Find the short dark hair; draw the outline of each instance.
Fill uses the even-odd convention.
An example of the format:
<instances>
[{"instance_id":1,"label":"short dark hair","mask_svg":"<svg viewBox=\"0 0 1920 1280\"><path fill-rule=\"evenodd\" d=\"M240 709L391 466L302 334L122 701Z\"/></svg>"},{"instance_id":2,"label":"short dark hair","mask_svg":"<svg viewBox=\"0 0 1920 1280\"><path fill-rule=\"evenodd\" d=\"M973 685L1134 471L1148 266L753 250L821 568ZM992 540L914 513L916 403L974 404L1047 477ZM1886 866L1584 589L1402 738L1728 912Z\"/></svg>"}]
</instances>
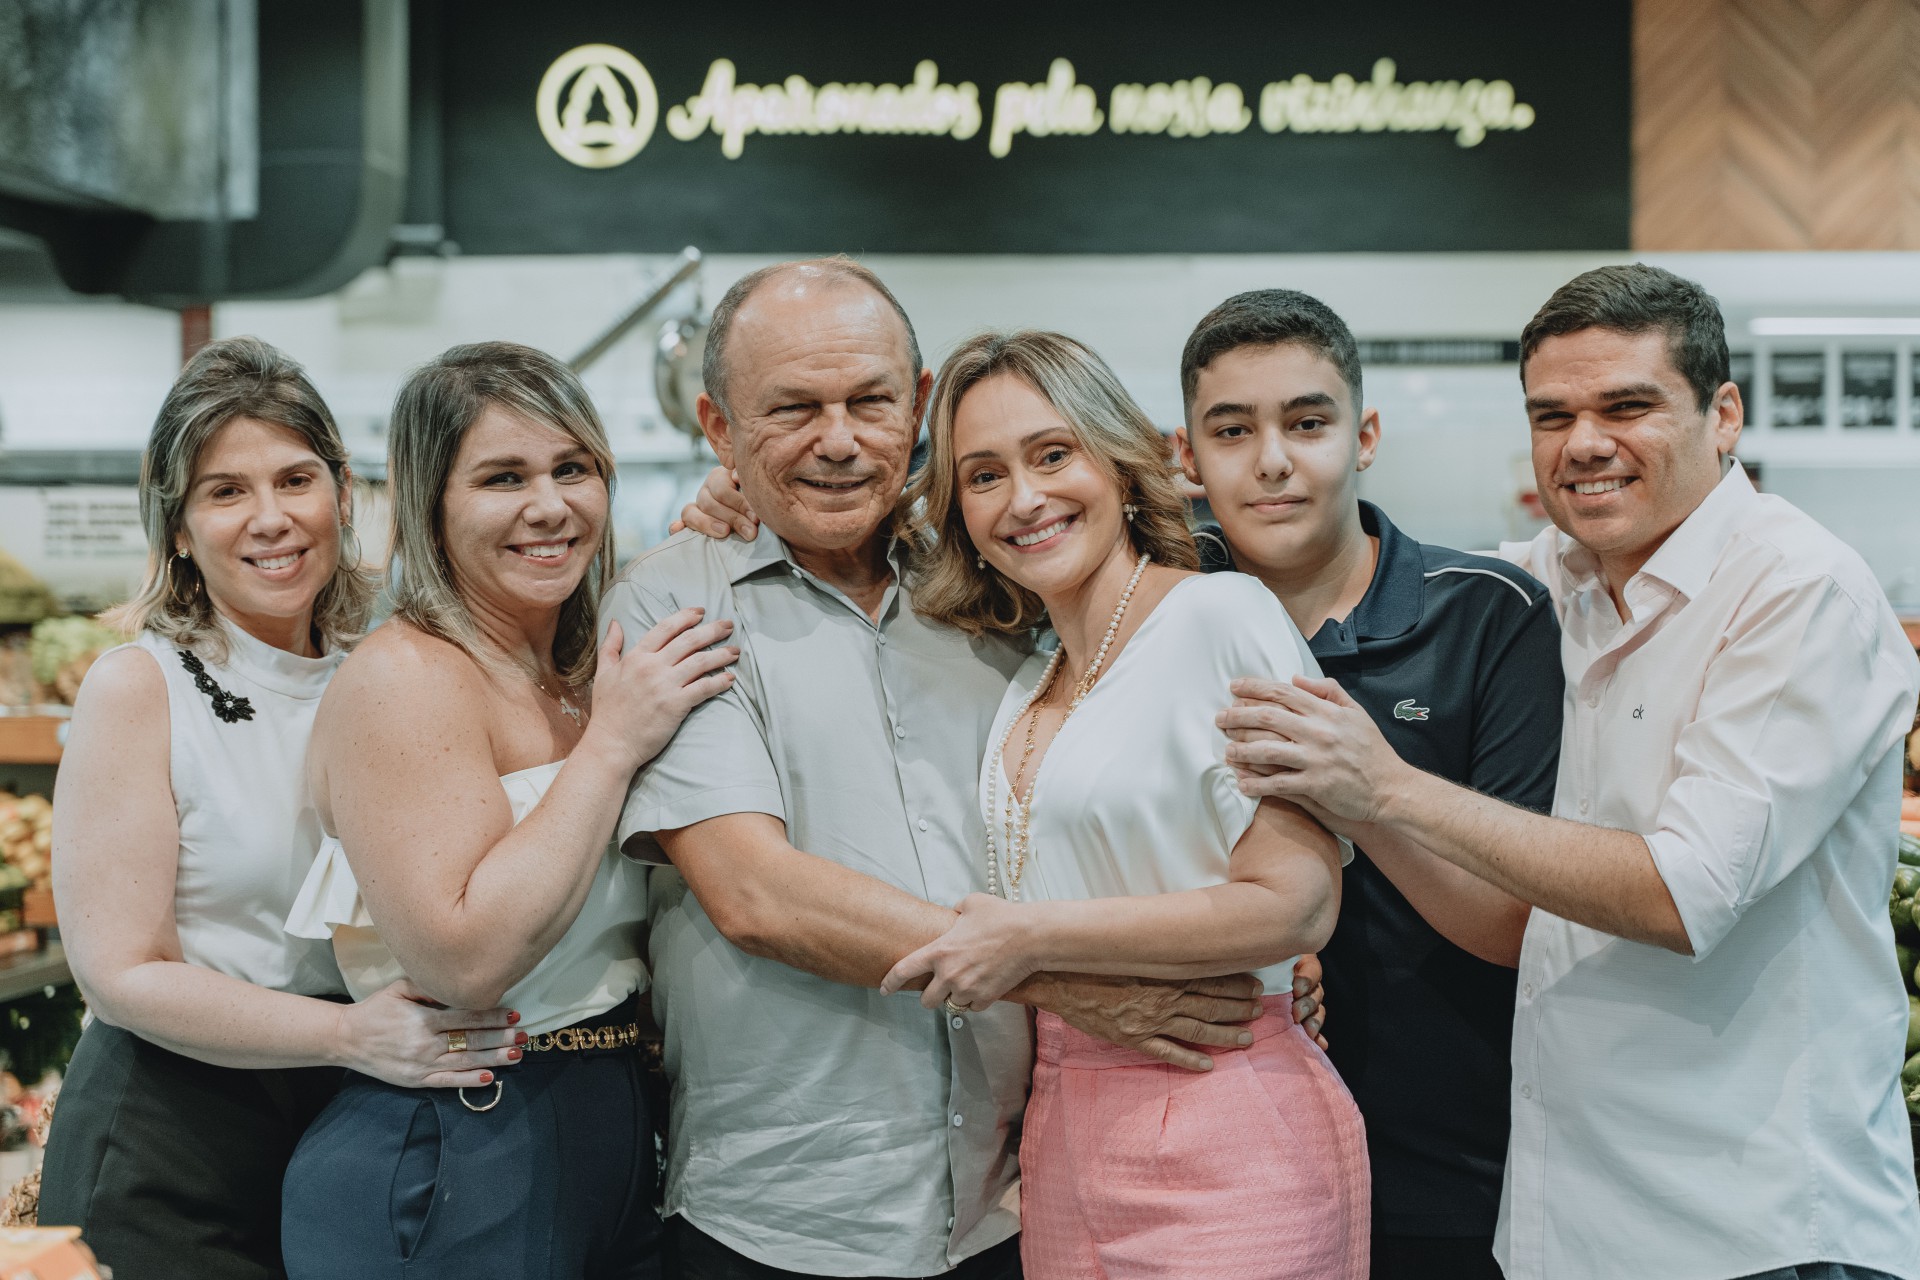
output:
<instances>
[{"instance_id":1,"label":"short dark hair","mask_svg":"<svg viewBox=\"0 0 1920 1280\"><path fill-rule=\"evenodd\" d=\"M1348 326L1330 307L1314 297L1289 289L1261 289L1236 294L1217 306L1199 321L1184 347L1180 366L1184 406L1190 412L1196 395L1199 372L1218 357L1239 348L1297 344L1314 351L1335 365L1351 394L1357 414L1362 402L1362 373L1357 344Z\"/></svg>"},{"instance_id":2,"label":"short dark hair","mask_svg":"<svg viewBox=\"0 0 1920 1280\"><path fill-rule=\"evenodd\" d=\"M899 301L873 271L844 254L826 257L777 263L756 270L739 279L728 289L712 312L702 358L702 380L708 396L731 418L731 410L726 394L730 371L727 361L730 333L739 309L760 286L776 277L793 272L807 272L825 279L862 284L876 293L891 307L905 329L910 360L909 381L917 380L923 366L920 348L911 322Z\"/></svg>"},{"instance_id":3,"label":"short dark hair","mask_svg":"<svg viewBox=\"0 0 1920 1280\"><path fill-rule=\"evenodd\" d=\"M1635 263L1600 267L1581 274L1558 289L1525 326L1521 338L1520 369L1523 387L1527 362L1546 339L1597 327L1631 335L1659 329L1667 334L1670 360L1692 388L1700 411L1710 408L1717 390L1731 378L1724 319L1717 301L1698 284L1659 267Z\"/></svg>"}]
</instances>

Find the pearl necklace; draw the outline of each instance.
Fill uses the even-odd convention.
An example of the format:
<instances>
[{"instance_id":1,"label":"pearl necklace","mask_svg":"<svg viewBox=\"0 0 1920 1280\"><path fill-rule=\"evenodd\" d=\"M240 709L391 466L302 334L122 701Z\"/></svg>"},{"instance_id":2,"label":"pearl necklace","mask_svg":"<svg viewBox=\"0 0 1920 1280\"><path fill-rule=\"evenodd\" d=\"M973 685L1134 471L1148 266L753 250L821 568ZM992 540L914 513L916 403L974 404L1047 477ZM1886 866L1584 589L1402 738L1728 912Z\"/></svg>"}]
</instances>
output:
<instances>
[{"instance_id":1,"label":"pearl necklace","mask_svg":"<svg viewBox=\"0 0 1920 1280\"><path fill-rule=\"evenodd\" d=\"M1063 645L1054 651L1034 691L1023 701L998 744L988 776L986 824L987 883L989 892L1017 902L1020 898L1020 886L1031 852L1030 824L1038 777L1030 784L1024 803L1018 798L1017 785L1034 751L1038 714L1036 710L1026 732L1024 750L1018 767L1009 777L1002 819L1006 846L1005 889L1003 893L1001 853L995 838L995 813L999 806L998 777L1004 770L1005 751L1016 727L1049 691L1065 651ZM1135 590L1150 557L1142 553L1122 593L1094 659L1076 683L1075 692L1055 733L1055 742L1066 721L1088 695L1100 673Z\"/></svg>"}]
</instances>

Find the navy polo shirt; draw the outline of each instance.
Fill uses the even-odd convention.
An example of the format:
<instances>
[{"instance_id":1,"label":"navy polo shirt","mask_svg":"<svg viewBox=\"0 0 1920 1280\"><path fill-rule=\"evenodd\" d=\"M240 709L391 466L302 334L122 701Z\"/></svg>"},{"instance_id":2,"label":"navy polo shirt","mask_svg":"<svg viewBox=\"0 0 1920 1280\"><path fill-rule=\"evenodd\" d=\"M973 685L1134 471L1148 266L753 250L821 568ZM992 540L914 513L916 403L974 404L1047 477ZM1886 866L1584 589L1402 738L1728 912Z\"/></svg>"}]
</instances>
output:
<instances>
[{"instance_id":1,"label":"navy polo shirt","mask_svg":"<svg viewBox=\"0 0 1920 1280\"><path fill-rule=\"evenodd\" d=\"M1339 923L1323 953L1331 1056L1365 1118L1373 1178L1373 1228L1379 1234L1416 1236L1490 1236L1494 1233L1509 1129L1510 1048L1517 973L1478 959L1443 939L1361 850L1345 871ZM1375 505L1361 502L1362 525L1380 541L1373 581L1349 618L1324 623L1309 644L1323 671L1365 708L1403 760L1461 785L1543 813L1551 809L1559 750L1564 689L1557 624L1545 586L1506 562L1415 542L1397 530ZM1231 568L1230 557L1216 527L1198 534L1205 569Z\"/></svg>"}]
</instances>

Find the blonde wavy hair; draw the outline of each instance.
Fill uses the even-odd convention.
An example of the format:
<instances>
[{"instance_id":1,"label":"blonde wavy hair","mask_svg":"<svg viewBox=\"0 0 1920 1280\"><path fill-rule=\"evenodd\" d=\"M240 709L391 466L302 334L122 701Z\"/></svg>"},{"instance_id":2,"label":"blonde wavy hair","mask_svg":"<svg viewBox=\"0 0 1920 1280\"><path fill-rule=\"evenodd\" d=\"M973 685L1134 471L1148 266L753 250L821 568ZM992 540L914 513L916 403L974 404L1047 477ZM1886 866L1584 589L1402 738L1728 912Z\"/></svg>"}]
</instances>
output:
<instances>
[{"instance_id":1,"label":"blonde wavy hair","mask_svg":"<svg viewBox=\"0 0 1920 1280\"><path fill-rule=\"evenodd\" d=\"M966 394L985 380L1005 373L1019 378L1044 398L1067 422L1080 447L1137 510L1127 529L1133 547L1162 565L1197 570L1199 558L1188 526L1188 505L1174 476L1171 444L1132 399L1108 365L1085 344L1057 332L984 332L962 343L946 360L936 376L929 412L930 457L909 486L895 515L895 533L914 546L913 597L917 612L976 636L991 632L1017 634L1046 624L1046 610L1039 596L989 568L982 568L962 517L953 436L955 415Z\"/></svg>"},{"instance_id":2,"label":"blonde wavy hair","mask_svg":"<svg viewBox=\"0 0 1920 1280\"><path fill-rule=\"evenodd\" d=\"M237 337L208 343L183 369L160 407L143 453L139 491L141 516L149 552L142 584L129 601L107 612L101 621L130 635L148 631L176 644L197 648L216 661L226 660L226 641L197 563L174 554L183 533L186 503L202 452L219 431L234 420L246 417L292 430L327 465L336 487L337 509L342 509L350 479L347 452L332 414L297 362L267 343L252 337ZM377 591L379 576L363 568L341 539L335 546L337 565L314 601L313 626L327 653L358 640L368 623Z\"/></svg>"},{"instance_id":3,"label":"blonde wavy hair","mask_svg":"<svg viewBox=\"0 0 1920 1280\"><path fill-rule=\"evenodd\" d=\"M484 668L497 669L499 661L485 645L469 607L455 585L445 551L444 492L464 437L488 406L495 405L550 428L578 442L591 457L611 497L615 486L615 463L605 429L585 389L570 368L549 354L514 342L494 341L457 346L412 373L397 395L389 432L388 457L394 536L389 572L394 615L462 649ZM582 581L562 604L551 655L558 676L573 688L585 687L595 674L597 606L614 573L616 555L610 504L608 518Z\"/></svg>"}]
</instances>

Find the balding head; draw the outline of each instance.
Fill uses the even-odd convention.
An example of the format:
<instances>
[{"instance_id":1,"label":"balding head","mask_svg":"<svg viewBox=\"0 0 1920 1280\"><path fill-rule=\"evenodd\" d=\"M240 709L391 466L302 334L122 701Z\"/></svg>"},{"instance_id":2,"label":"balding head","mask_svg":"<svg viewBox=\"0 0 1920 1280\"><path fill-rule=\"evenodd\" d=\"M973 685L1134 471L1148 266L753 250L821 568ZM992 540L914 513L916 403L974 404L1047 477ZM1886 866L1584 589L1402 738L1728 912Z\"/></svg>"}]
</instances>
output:
<instances>
[{"instance_id":1,"label":"balding head","mask_svg":"<svg viewBox=\"0 0 1920 1280\"><path fill-rule=\"evenodd\" d=\"M738 313L762 288L786 287L780 291L792 294L821 294L837 288L869 289L889 306L904 332L909 377L918 377L922 359L915 331L901 304L874 272L843 254L828 257L779 263L755 270L734 283L713 310L703 357L703 385L709 396L725 410L732 370L729 361Z\"/></svg>"},{"instance_id":2,"label":"balding head","mask_svg":"<svg viewBox=\"0 0 1920 1280\"><path fill-rule=\"evenodd\" d=\"M910 324L891 295L871 273L844 258L784 264L755 273L736 283L716 309L706 351L706 391L696 404L703 430L722 463L734 470L753 511L801 557L852 555L858 560L883 547L892 510L903 489L932 374L922 369Z\"/></svg>"}]
</instances>

